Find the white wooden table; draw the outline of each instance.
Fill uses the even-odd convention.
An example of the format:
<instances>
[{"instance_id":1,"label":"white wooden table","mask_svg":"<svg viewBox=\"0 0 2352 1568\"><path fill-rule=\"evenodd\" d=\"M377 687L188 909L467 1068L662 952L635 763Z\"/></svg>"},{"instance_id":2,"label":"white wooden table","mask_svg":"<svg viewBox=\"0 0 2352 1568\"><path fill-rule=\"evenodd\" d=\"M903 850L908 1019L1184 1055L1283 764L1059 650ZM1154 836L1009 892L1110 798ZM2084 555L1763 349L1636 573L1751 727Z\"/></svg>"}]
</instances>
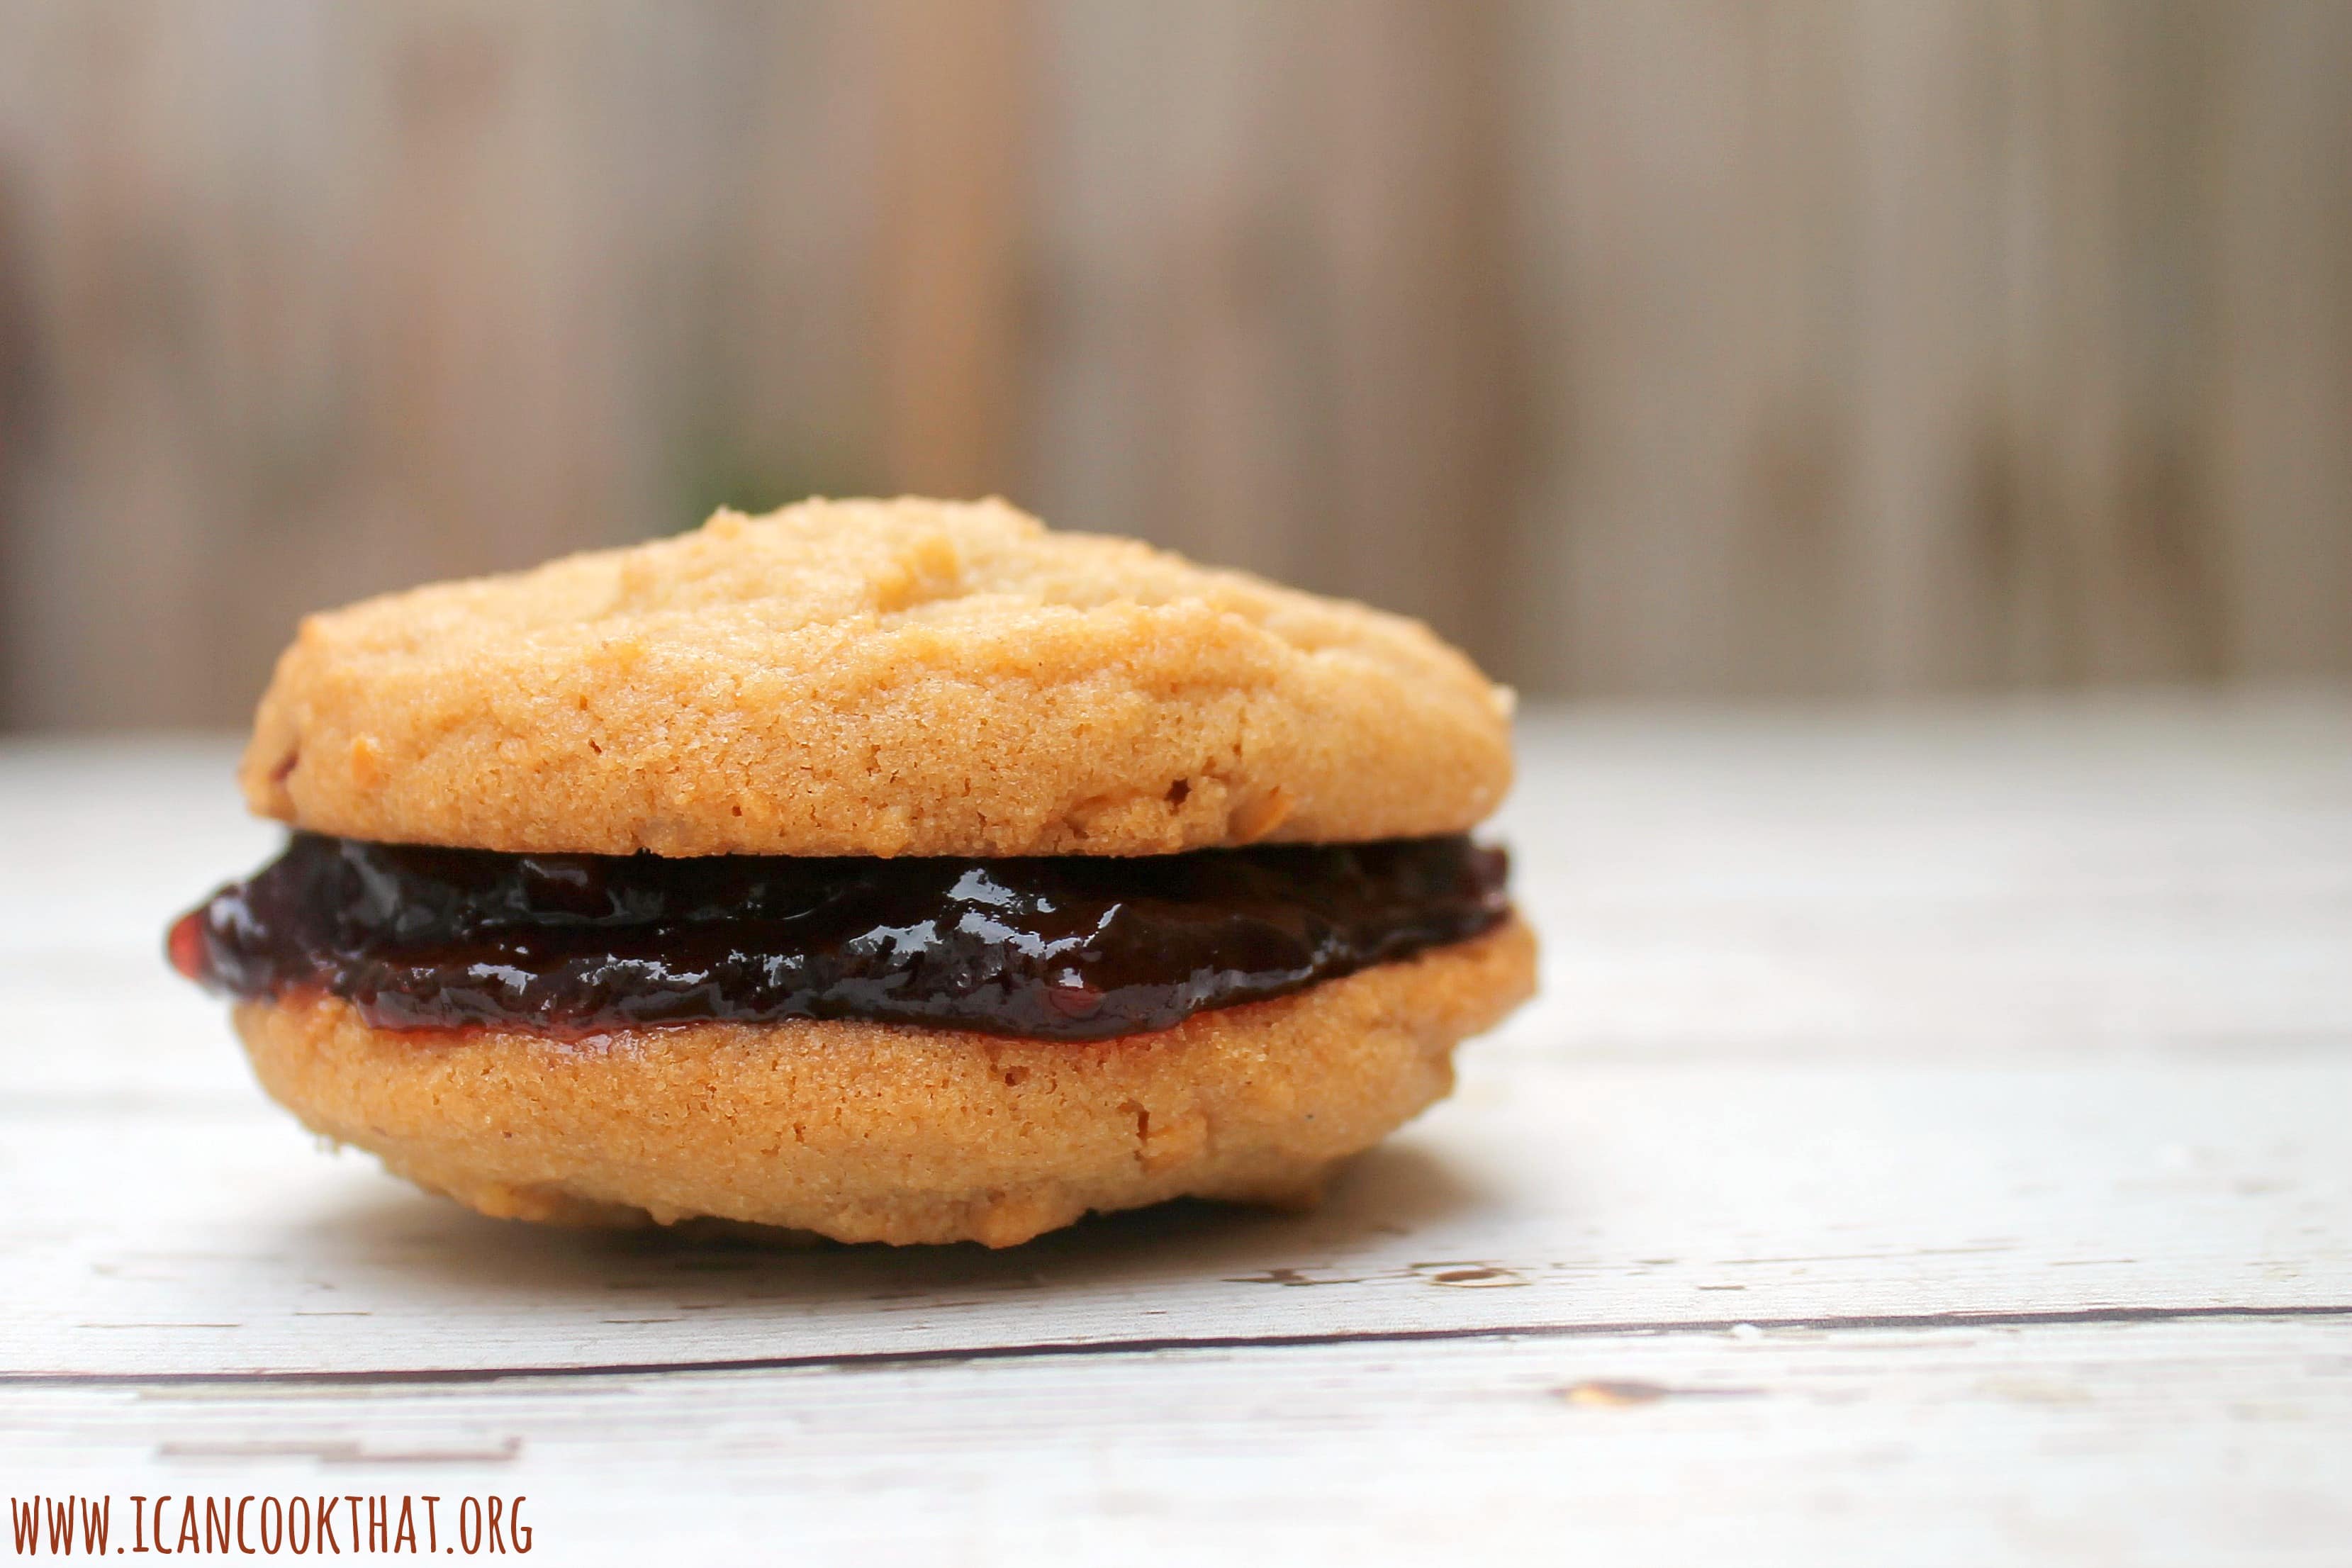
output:
<instances>
[{"instance_id":1,"label":"white wooden table","mask_svg":"<svg viewBox=\"0 0 2352 1568\"><path fill-rule=\"evenodd\" d=\"M331 1158L249 1085L217 1005L165 973L158 949L170 913L269 852L276 834L239 816L219 742L0 746L0 1491L113 1495L121 1545L131 1495L525 1495L536 1558L562 1563L713 1561L1454 1561L1469 1553L1618 1562L2352 1563L2352 701L2151 700L1931 712L1535 716L1506 832L1545 952L1542 1000L1465 1055L1460 1092L1351 1172L1322 1211L1300 1217L1188 1207L1095 1222L1020 1249L761 1251L518 1229L416 1194L353 1153Z\"/></svg>"}]
</instances>

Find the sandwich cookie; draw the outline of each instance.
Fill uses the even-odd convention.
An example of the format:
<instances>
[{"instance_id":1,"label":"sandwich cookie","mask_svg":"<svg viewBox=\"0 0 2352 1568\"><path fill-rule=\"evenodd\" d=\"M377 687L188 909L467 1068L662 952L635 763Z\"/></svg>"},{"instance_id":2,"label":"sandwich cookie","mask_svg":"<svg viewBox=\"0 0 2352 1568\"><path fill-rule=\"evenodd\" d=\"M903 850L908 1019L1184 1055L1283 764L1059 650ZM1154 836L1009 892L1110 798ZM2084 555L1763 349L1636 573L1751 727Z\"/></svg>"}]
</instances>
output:
<instances>
[{"instance_id":1,"label":"sandwich cookie","mask_svg":"<svg viewBox=\"0 0 2352 1568\"><path fill-rule=\"evenodd\" d=\"M294 828L283 857L184 916L170 934L174 966L225 994L261 1084L318 1133L372 1151L394 1172L493 1215L593 1226L719 1218L854 1241L1016 1243L1084 1215L1185 1196L1285 1205L1311 1201L1328 1173L1448 1091L1453 1047L1504 1016L1532 991L1533 941L1508 904L1504 855L1468 837L1509 784L1508 695L1415 622L1193 564L1131 542L1054 532L1002 502L812 501L757 520L724 510L690 535L391 595L307 618L264 696L240 776L252 808Z\"/></svg>"}]
</instances>

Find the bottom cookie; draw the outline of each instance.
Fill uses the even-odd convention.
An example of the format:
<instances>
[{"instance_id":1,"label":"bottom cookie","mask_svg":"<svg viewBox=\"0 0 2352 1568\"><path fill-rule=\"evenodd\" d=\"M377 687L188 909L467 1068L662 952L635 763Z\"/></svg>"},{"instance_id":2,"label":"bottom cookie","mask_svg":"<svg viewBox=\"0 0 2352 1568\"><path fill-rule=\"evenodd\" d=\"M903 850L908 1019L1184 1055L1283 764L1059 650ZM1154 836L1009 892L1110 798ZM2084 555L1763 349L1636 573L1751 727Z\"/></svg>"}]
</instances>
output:
<instances>
[{"instance_id":1,"label":"bottom cookie","mask_svg":"<svg viewBox=\"0 0 2352 1568\"><path fill-rule=\"evenodd\" d=\"M1312 1202L1333 1164L1370 1146L1451 1089L1453 1046L1498 1021L1533 991L1534 940L1516 919L1486 935L1323 983L1295 995L1202 1013L1166 1031L1089 1043L1034 1041L864 1022L696 1023L565 1042L521 1033L402 1033L370 1027L347 1003L327 997L239 1004L235 1021L263 1087L319 1134L373 1152L394 1173L491 1215L574 1225L630 1226L707 1217L814 1233L845 1242L1016 1244L1093 1212L1137 1207L1180 1196L1290 1205Z\"/></svg>"}]
</instances>

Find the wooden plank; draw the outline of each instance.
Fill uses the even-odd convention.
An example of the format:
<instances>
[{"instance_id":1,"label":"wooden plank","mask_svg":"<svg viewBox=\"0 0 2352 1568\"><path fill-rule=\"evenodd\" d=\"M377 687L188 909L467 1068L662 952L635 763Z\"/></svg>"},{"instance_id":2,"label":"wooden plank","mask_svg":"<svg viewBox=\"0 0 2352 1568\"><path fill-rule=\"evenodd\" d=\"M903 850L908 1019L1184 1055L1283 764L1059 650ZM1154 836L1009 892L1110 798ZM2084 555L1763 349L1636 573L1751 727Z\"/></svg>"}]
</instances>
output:
<instances>
[{"instance_id":1,"label":"wooden plank","mask_svg":"<svg viewBox=\"0 0 2352 1568\"><path fill-rule=\"evenodd\" d=\"M10 1133L0 1164L16 1198L0 1247L22 1303L0 1317L0 1362L16 1373L145 1373L789 1359L1009 1345L2070 1310L2335 1307L2352 1300L2352 1152L2336 1133L2352 1088L2352 1006L2340 982L2352 932L2352 725L2341 703L2045 707L1903 721L1532 719L1526 788L1507 816L1526 903L1549 942L1544 1001L1466 1054L1463 1089L1302 1219L1186 1210L1108 1222L1012 1253L847 1251L775 1257L509 1230L410 1194L359 1160L323 1161L245 1085L215 1005L162 972L154 949L166 913L271 837L236 816L217 748L20 749L0 773L14 879L43 891L0 914L0 984L12 1004ZM110 1137L121 1155L97 1163L76 1153Z\"/></svg>"},{"instance_id":2,"label":"wooden plank","mask_svg":"<svg viewBox=\"0 0 2352 1568\"><path fill-rule=\"evenodd\" d=\"M1041 304L1025 365L1035 434L1029 477L1040 509L1062 526L1133 534L1209 561L1287 577L1317 563L1309 521L1323 482L1316 433L1327 420L1329 392L1305 362L1303 316L1318 273L1314 236L1303 218L1303 130L1313 117L1297 85L1315 69L1298 10L1223 0L1172 8L1141 0L1063 0L1041 6L1036 257Z\"/></svg>"},{"instance_id":3,"label":"wooden plank","mask_svg":"<svg viewBox=\"0 0 2352 1568\"><path fill-rule=\"evenodd\" d=\"M1518 366L1513 329L1504 131L1507 32L1493 4L1429 6L1412 0L1327 0L1308 9L1302 79L1290 87L1313 107L1296 201L1311 221L1314 278L1297 277L1293 333L1324 386L1326 424L1291 460L1313 472L1328 465L1295 528L1296 581L1420 617L1491 667L1510 655L1501 608L1509 585L1493 565L1509 543L1519 474Z\"/></svg>"},{"instance_id":4,"label":"wooden plank","mask_svg":"<svg viewBox=\"0 0 2352 1568\"><path fill-rule=\"evenodd\" d=\"M1867 719L1832 712L1667 721L1632 712L1528 725L1521 751L1526 779L1498 825L1519 858L1519 884L1545 941L1545 992L1524 1026L1576 1052L1788 1054L1954 1059L2332 1045L2352 1037L2352 998L2340 980L2352 950L2352 711L2338 700L2258 704L2178 700L1924 710Z\"/></svg>"},{"instance_id":5,"label":"wooden plank","mask_svg":"<svg viewBox=\"0 0 2352 1568\"><path fill-rule=\"evenodd\" d=\"M1547 949L1547 996L1467 1057L1460 1094L1350 1173L1321 1212L1298 1218L1181 1208L1096 1223L1020 1249L759 1251L660 1237L588 1237L491 1225L312 1150L244 1080L214 1005L163 973L155 949L168 912L276 838L239 816L220 742L0 747L0 1460L13 1492L249 1494L522 1494L557 1561L643 1561L648 1541L709 1557L782 1542L807 1557L1161 1560L1345 1551L1369 1563L1483 1552L1633 1561L2333 1563L2352 1521L2352 709L2340 700L2161 701L1866 714L1531 714L1522 788L1502 821Z\"/></svg>"},{"instance_id":6,"label":"wooden plank","mask_svg":"<svg viewBox=\"0 0 2352 1568\"><path fill-rule=\"evenodd\" d=\"M2340 981L2352 937L2352 708L2340 701L2154 701L1937 710L1904 716L1532 714L1522 731L1524 783L1496 826L1519 857L1518 893L1545 939L1546 994L1479 1051L1584 1057L1824 1056L1944 1062L2303 1048L2352 1037L2352 995ZM65 1058L102 1079L196 1071L220 1036L216 1014L152 963L167 913L267 854L276 831L242 817L224 747L25 748L0 765L0 813L26 828L0 850L0 866L43 896L0 902L0 959L20 1008L59 1022L79 1016L90 976L108 976L121 1020L113 1051ZM47 1051L22 1071L48 1082Z\"/></svg>"},{"instance_id":7,"label":"wooden plank","mask_svg":"<svg viewBox=\"0 0 2352 1568\"><path fill-rule=\"evenodd\" d=\"M2097 5L2013 10L2001 32L2006 77L2001 327L2007 363L1999 441L1980 479L1984 546L2003 574L2000 653L2010 669L2043 678L2192 679L2219 675L2227 665L2226 519L2213 481L2218 189L2210 150L2237 110L2221 79L2228 37L2252 15L2244 8L2175 3L2158 9L2108 0Z\"/></svg>"},{"instance_id":8,"label":"wooden plank","mask_svg":"<svg viewBox=\"0 0 2352 1568\"><path fill-rule=\"evenodd\" d=\"M1119 1L1043 6L1037 268L1046 283L1026 366L1036 426L1031 479L1044 512L1067 526L1139 534L1198 555L1421 615L1483 656L1504 656L1493 555L1507 532L1514 483L1510 309L1497 135L1498 14L1493 6L1152 5Z\"/></svg>"},{"instance_id":9,"label":"wooden plank","mask_svg":"<svg viewBox=\"0 0 2352 1568\"><path fill-rule=\"evenodd\" d=\"M1400 1332L1506 1327L2071 1310L2084 1302L2173 1310L2352 1300L2346 1253L2347 1171L2326 1147L2333 1115L2280 1116L2274 1100L2340 1107L2352 1079L2339 1070L1867 1074L1780 1068L1765 1073L1585 1071L1474 1076L1461 1101L1357 1173L1328 1211L1306 1221L1188 1213L1122 1222L1004 1258L913 1252L768 1258L509 1233L412 1197L365 1170L321 1165L250 1116L140 1118L136 1150L110 1178L46 1176L124 1117L119 1103L85 1116L48 1109L11 1138L16 1181L37 1208L9 1240L10 1274L46 1310L7 1335L12 1370L139 1372L757 1360L1020 1343ZM467 1311L467 1342L444 1342L444 1313ZM365 1313L364 1342L319 1311ZM1040 1325L1029 1291L1050 1289L1056 1311Z\"/></svg>"},{"instance_id":10,"label":"wooden plank","mask_svg":"<svg viewBox=\"0 0 2352 1568\"><path fill-rule=\"evenodd\" d=\"M1 1163L15 1205L0 1246L14 1300L0 1321L0 1370L104 1375L793 1361L983 1348L1852 1319L2352 1306L2352 1152L2336 1134L2352 1092L2352 1063L2018 1068L1542 1063L1525 1052L1474 1058L1454 1100L1351 1171L1322 1209L1302 1217L1182 1208L1098 1223L1012 1251L851 1249L776 1254L533 1230L484 1221L400 1186L361 1160L326 1161L290 1126L219 1091L184 1107L117 1093L17 1100Z\"/></svg>"},{"instance_id":11,"label":"wooden plank","mask_svg":"<svg viewBox=\"0 0 2352 1568\"><path fill-rule=\"evenodd\" d=\"M1799 689L1866 682L1873 595L1850 583L1869 543L1854 516L1877 447L1857 439L1851 404L1857 302L1854 26L1841 10L1682 1L1669 5L1515 6L1510 49L1514 233L1526 390L1525 488L1514 530L1512 676L1538 689L1643 693Z\"/></svg>"},{"instance_id":12,"label":"wooden plank","mask_svg":"<svg viewBox=\"0 0 2352 1568\"><path fill-rule=\"evenodd\" d=\"M896 0L879 8L878 86L883 103L880 174L881 346L887 363L883 457L893 490L972 498L1013 489L1019 411L1017 363L1025 260L1022 241L1028 202L1023 155L1025 43L1020 11L1010 0Z\"/></svg>"},{"instance_id":13,"label":"wooden plank","mask_svg":"<svg viewBox=\"0 0 2352 1568\"><path fill-rule=\"evenodd\" d=\"M0 1460L13 1493L107 1491L123 1533L131 1492L195 1496L435 1493L447 1521L461 1495L525 1496L535 1555L582 1563L738 1558L757 1546L803 1561L1178 1562L1347 1559L1374 1564L1508 1553L1513 1560L1652 1563L2336 1564L2352 1530L2352 1332L2342 1319L1927 1331L1702 1332L1519 1342L1071 1357L820 1372L526 1380L488 1385L10 1389L0 1422Z\"/></svg>"},{"instance_id":14,"label":"wooden plank","mask_svg":"<svg viewBox=\"0 0 2352 1568\"><path fill-rule=\"evenodd\" d=\"M1540 1037L1547 1052L1829 1053L1949 1058L2292 1047L2352 1033L2352 1002L2339 978L2352 925L2352 713L2342 702L2062 704L1880 718L1533 717L1522 732L1526 782L1497 826L1520 858L1519 893L1546 938L1547 995L1485 1050ZM182 1057L138 1042L214 1037L209 1014L151 964L164 914L268 852L275 830L242 817L223 748L26 749L0 767L0 810L26 828L0 855L42 898L0 902L0 951L21 1005L74 1013L82 975L117 973L124 1037L141 1073Z\"/></svg>"},{"instance_id":15,"label":"wooden plank","mask_svg":"<svg viewBox=\"0 0 2352 1568\"><path fill-rule=\"evenodd\" d=\"M2352 276L2352 195L2341 174L2352 154L2352 94L2343 62L2352 52L2352 11L2338 5L2222 7L2231 47L2222 58L2230 110L2210 145L2219 206L2214 474L2231 612L2231 667L2272 679L2342 674L2352 656L2352 447L2342 437L2352 422L2352 307L2339 294Z\"/></svg>"}]
</instances>

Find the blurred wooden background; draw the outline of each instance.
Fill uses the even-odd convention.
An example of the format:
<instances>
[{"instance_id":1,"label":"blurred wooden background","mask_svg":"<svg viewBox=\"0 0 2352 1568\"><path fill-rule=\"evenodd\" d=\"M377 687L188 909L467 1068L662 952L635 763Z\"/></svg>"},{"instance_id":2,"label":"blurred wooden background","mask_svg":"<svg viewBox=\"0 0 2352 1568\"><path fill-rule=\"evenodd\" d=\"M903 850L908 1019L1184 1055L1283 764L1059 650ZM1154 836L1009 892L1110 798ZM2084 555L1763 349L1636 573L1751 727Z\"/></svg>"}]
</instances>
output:
<instances>
[{"instance_id":1,"label":"blurred wooden background","mask_svg":"<svg viewBox=\"0 0 2352 1568\"><path fill-rule=\"evenodd\" d=\"M4 0L0 19L0 721L24 727L239 720L298 612L376 589L680 528L720 500L761 506L813 490L1003 491L1063 525L1126 532L1426 616L1528 689L1569 693L1894 693L2106 680L2339 678L2352 669L2352 5L2252 0L891 0L887 3L516 4L513 0Z\"/></svg>"}]
</instances>

